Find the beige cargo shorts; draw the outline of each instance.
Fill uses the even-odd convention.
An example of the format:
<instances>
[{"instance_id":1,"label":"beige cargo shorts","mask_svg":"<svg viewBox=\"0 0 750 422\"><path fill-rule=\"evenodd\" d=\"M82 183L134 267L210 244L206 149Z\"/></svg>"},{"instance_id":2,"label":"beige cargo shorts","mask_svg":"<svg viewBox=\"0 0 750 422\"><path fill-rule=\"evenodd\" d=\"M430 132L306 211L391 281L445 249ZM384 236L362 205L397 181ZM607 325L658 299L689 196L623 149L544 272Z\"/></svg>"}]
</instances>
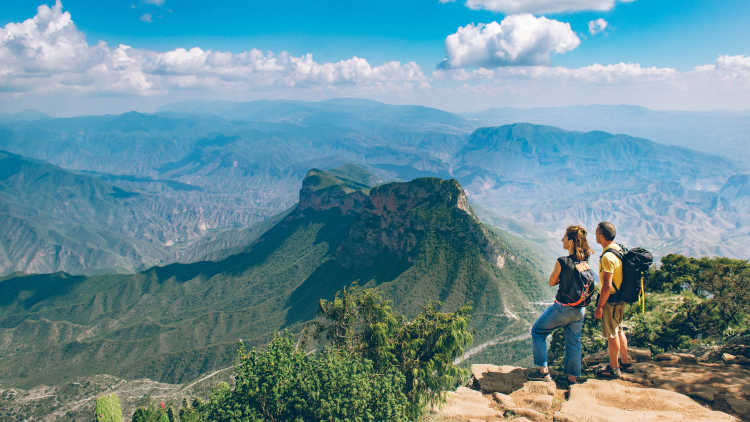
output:
<instances>
[{"instance_id":1,"label":"beige cargo shorts","mask_svg":"<svg viewBox=\"0 0 750 422\"><path fill-rule=\"evenodd\" d=\"M627 304L625 302L609 303L609 302L604 305L602 318L603 336L608 339L614 339L618 334L618 332L622 330L620 326L622 322L625 310Z\"/></svg>"}]
</instances>

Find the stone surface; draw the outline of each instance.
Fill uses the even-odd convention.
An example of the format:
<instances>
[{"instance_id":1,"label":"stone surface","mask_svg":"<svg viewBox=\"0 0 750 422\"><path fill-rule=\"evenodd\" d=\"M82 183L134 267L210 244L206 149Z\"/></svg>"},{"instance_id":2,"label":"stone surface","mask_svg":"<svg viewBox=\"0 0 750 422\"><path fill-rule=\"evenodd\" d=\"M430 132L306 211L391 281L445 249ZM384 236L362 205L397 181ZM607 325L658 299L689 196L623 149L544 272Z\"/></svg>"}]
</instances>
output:
<instances>
[{"instance_id":1,"label":"stone surface","mask_svg":"<svg viewBox=\"0 0 750 422\"><path fill-rule=\"evenodd\" d=\"M533 409L544 412L548 412L552 410L553 404L553 396L547 395L540 395L538 396L531 396L524 398L522 402L524 407L532 408Z\"/></svg>"},{"instance_id":2,"label":"stone surface","mask_svg":"<svg viewBox=\"0 0 750 422\"><path fill-rule=\"evenodd\" d=\"M492 401L488 397L484 396L481 392L464 387L460 387L456 391L448 393L445 404L439 408L433 408L430 413L436 419L442 421L470 421L474 420L489 421L498 421L503 420L503 414L497 409L491 407Z\"/></svg>"},{"instance_id":3,"label":"stone surface","mask_svg":"<svg viewBox=\"0 0 750 422\"><path fill-rule=\"evenodd\" d=\"M624 373L623 380L637 383L645 386L666 389L687 395L699 401L708 405L713 409L723 411L750 421L750 370L746 366L704 362L692 364L667 361L654 361L633 364L634 374Z\"/></svg>"},{"instance_id":4,"label":"stone surface","mask_svg":"<svg viewBox=\"0 0 750 422\"><path fill-rule=\"evenodd\" d=\"M660 422L681 422L685 421L704 422L735 422L736 418L724 413L707 409L685 395L668 390L633 386L619 381L590 380L583 384L578 384L571 387L569 400L563 403L560 411L555 414L555 421L562 421L613 422L617 421Z\"/></svg>"},{"instance_id":5,"label":"stone surface","mask_svg":"<svg viewBox=\"0 0 750 422\"><path fill-rule=\"evenodd\" d=\"M511 410L514 415L523 417L535 422L544 422L549 420L550 418L543 413L540 412L533 409L525 408L516 408Z\"/></svg>"},{"instance_id":6,"label":"stone surface","mask_svg":"<svg viewBox=\"0 0 750 422\"><path fill-rule=\"evenodd\" d=\"M591 366L602 363L609 363L609 358L606 350L605 350L582 357L582 361L585 366ZM651 350L647 349L629 347L628 350L631 358L636 362L650 361L652 358Z\"/></svg>"},{"instance_id":7,"label":"stone surface","mask_svg":"<svg viewBox=\"0 0 750 422\"><path fill-rule=\"evenodd\" d=\"M695 355L688 353L663 353L655 356L654 359L656 361L664 361L674 363L696 363L697 359Z\"/></svg>"},{"instance_id":8,"label":"stone surface","mask_svg":"<svg viewBox=\"0 0 750 422\"><path fill-rule=\"evenodd\" d=\"M529 370L513 366L481 365L477 364L471 367L472 374L478 383L482 391L488 393L501 392L499 393L508 394L523 387L527 380L527 375Z\"/></svg>"},{"instance_id":9,"label":"stone surface","mask_svg":"<svg viewBox=\"0 0 750 422\"><path fill-rule=\"evenodd\" d=\"M517 406L512 397L506 394L496 392L493 393L493 397L502 409L511 409L517 407Z\"/></svg>"},{"instance_id":10,"label":"stone surface","mask_svg":"<svg viewBox=\"0 0 750 422\"><path fill-rule=\"evenodd\" d=\"M750 420L750 401L737 398L733 397L726 398L726 400L731 409L738 415L745 416L746 420Z\"/></svg>"},{"instance_id":11,"label":"stone surface","mask_svg":"<svg viewBox=\"0 0 750 422\"><path fill-rule=\"evenodd\" d=\"M557 388L555 383L551 381L527 381L523 386L522 391L531 394L540 394L545 395L554 396L557 391Z\"/></svg>"}]
</instances>

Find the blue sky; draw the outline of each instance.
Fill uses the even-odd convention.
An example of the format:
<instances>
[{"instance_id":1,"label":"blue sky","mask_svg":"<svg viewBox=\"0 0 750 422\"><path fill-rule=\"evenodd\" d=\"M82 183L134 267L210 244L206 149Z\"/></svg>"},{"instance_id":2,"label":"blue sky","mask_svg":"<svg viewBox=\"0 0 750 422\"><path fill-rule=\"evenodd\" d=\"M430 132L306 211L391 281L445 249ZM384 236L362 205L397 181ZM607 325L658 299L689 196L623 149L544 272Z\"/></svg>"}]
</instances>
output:
<instances>
[{"instance_id":1,"label":"blue sky","mask_svg":"<svg viewBox=\"0 0 750 422\"><path fill-rule=\"evenodd\" d=\"M549 0L517 0L520 10L502 11L515 0L405 1L288 1L284 2L161 0L113 1L67 0L56 6L52 1L4 0L0 13L0 26L7 36L0 38L0 58L17 64L4 74L0 63L0 109L44 103L53 108L64 97L68 107L98 109L92 104L108 102L107 108L153 107L173 99L204 98L207 93L238 100L272 97L315 99L340 95L362 96L390 102L416 102L456 110L498 106L535 106L598 103L633 103L658 108L748 108L749 104L738 93L747 93L750 67L750 3L745 0L629 0L567 0L575 10L549 12ZM313 71L300 78L299 63L280 64L274 77L238 56L254 49L277 56L285 52L297 58L312 54ZM56 36L37 29L14 27L38 16L37 6L46 4L51 14L44 19L70 23ZM178 67L184 60L178 54L197 46L207 61L200 66ZM120 45L128 45L129 69L119 71L111 59ZM725 105L709 88L716 85L720 79L729 93L736 93ZM238 54L232 66L211 59L208 51ZM597 34L589 32L590 21L604 20L607 27ZM708 94L686 103L685 90ZM477 96L488 88L498 88L492 98ZM90 67L73 66L84 58L92 58ZM366 60L369 69L349 61L356 57ZM50 74L47 85L37 71L41 67ZM38 42L48 45L48 52L39 53ZM532 12L530 19L515 19L523 12ZM389 62L398 62L400 67L378 68ZM7 40L24 38L20 48ZM38 84L18 77L24 71ZM36 67L28 64L30 55L40 62ZM454 43L449 48L445 41L454 33ZM656 83L663 89L657 94L652 91ZM560 91L561 80L571 91ZM243 95L237 81L244 78ZM79 99L83 106L77 107L71 97ZM96 46L101 41L106 42L106 50ZM500 27L479 26L496 22ZM447 57L440 72L435 69ZM350 75L353 65L359 73ZM648 95L634 96L634 90Z\"/></svg>"}]
</instances>

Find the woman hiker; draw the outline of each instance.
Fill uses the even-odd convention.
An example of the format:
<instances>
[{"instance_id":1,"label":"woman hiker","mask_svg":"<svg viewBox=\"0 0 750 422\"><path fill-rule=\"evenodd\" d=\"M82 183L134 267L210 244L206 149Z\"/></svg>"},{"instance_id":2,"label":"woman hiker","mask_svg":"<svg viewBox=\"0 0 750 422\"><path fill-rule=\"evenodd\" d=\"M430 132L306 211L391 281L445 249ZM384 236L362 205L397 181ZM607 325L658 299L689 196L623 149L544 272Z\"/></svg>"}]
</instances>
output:
<instances>
[{"instance_id":1,"label":"woman hiker","mask_svg":"<svg viewBox=\"0 0 750 422\"><path fill-rule=\"evenodd\" d=\"M529 375L528 379L551 381L548 365L546 340L548 335L557 328L564 328L565 350L564 371L570 383L575 383L581 372L581 344L580 340L585 312L585 307L589 302L596 285L596 277L586 261L593 252L586 239L587 233L583 226L569 226L562 239L562 247L568 251L568 255L558 258L549 280L549 286L559 286L555 301L536 321L531 329L534 363L537 369Z\"/></svg>"}]
</instances>

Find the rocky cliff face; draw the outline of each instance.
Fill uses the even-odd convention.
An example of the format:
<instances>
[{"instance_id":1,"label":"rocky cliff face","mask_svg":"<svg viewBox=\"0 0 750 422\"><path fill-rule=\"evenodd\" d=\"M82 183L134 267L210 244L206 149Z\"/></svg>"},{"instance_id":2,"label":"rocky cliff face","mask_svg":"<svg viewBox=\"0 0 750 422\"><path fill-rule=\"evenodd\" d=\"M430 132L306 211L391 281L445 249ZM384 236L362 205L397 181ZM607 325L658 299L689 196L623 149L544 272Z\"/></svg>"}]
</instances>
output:
<instances>
[{"instance_id":1,"label":"rocky cliff face","mask_svg":"<svg viewBox=\"0 0 750 422\"><path fill-rule=\"evenodd\" d=\"M378 255L387 254L406 264L413 262L428 233L440 233L451 237L453 246L461 249L476 248L490 261L502 268L504 258L492 242L487 231L480 223L470 206L465 191L455 179L421 178L404 183L389 183L369 189L361 185L355 185L314 169L303 181L299 203L291 218L300 218L322 212L333 212L341 215L343 224L345 219L351 225L347 232L346 240L337 247L336 254L345 267L370 266Z\"/></svg>"}]
</instances>

